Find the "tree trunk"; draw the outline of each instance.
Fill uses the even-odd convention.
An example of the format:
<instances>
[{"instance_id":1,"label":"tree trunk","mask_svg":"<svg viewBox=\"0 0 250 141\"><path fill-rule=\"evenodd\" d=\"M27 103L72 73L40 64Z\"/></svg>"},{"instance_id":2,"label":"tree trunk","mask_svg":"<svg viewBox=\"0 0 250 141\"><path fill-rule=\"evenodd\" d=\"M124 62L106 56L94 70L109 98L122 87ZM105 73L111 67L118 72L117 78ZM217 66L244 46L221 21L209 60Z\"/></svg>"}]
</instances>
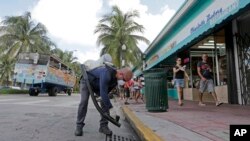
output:
<instances>
[{"instance_id":1,"label":"tree trunk","mask_svg":"<svg viewBox=\"0 0 250 141\"><path fill-rule=\"evenodd\" d=\"M8 84L9 77L7 75L6 86L10 86Z\"/></svg>"}]
</instances>

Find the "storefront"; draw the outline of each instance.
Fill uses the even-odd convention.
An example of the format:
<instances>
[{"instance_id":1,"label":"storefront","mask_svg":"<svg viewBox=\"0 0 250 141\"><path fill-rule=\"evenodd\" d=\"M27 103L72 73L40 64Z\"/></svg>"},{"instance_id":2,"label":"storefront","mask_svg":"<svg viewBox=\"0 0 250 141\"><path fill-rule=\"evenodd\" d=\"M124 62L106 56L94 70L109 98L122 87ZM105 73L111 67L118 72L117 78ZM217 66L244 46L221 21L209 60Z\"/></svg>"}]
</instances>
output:
<instances>
[{"instance_id":1,"label":"storefront","mask_svg":"<svg viewBox=\"0 0 250 141\"><path fill-rule=\"evenodd\" d=\"M220 1L208 0L204 1L188 0L179 10L175 15L163 29L145 52L146 57L145 58L146 70L153 68L163 67L169 70L170 74L168 79L170 84L171 76L171 70L175 63L175 59L177 56L182 58L183 62L186 66L187 73L190 77L190 81L186 80L186 83L184 91L184 99L198 101L198 90L194 88L194 84L199 78L197 74L197 62L201 60L201 55L206 52L209 56L209 61L213 69L213 76L214 84L216 85L215 90L220 100L226 103L237 104L250 104L250 28L247 27L250 22L250 0L234 0ZM204 101L212 101L212 97L209 95L204 95ZM169 83L169 89L171 86Z\"/></svg>"}]
</instances>

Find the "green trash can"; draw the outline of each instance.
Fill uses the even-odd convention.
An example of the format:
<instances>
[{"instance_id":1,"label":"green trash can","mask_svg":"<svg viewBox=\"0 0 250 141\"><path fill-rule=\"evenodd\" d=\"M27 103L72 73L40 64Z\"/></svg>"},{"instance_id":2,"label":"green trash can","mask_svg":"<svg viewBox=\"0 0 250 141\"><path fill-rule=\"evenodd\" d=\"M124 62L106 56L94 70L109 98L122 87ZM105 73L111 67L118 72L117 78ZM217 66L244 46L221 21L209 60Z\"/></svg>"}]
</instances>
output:
<instances>
[{"instance_id":1,"label":"green trash can","mask_svg":"<svg viewBox=\"0 0 250 141\"><path fill-rule=\"evenodd\" d=\"M150 112L165 112L168 108L168 103L167 84L167 73L165 69L151 69L143 72L145 81L145 89L146 105L146 109Z\"/></svg>"}]
</instances>

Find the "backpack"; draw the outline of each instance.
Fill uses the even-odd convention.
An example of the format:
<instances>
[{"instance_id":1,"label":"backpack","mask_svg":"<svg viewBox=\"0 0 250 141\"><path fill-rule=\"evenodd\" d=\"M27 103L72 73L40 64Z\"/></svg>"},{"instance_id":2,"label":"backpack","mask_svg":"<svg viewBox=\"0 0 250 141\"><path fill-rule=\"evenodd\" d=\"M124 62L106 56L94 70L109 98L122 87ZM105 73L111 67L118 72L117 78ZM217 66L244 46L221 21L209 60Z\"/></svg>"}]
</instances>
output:
<instances>
[{"instance_id":1,"label":"backpack","mask_svg":"<svg viewBox=\"0 0 250 141\"><path fill-rule=\"evenodd\" d=\"M100 67L106 67L108 70L110 74L111 78L111 80L108 85L109 86L108 91L109 92L116 86L117 86L116 70L115 66L112 63L112 57L108 54L104 54L97 60L96 61L92 60L88 60L84 62L84 64L88 77L88 79L93 91L97 94L99 94L99 90L94 88L93 89L94 84L98 78L96 78L92 73L91 75L90 71L96 69ZM81 80L83 76L81 76L80 80L81 82Z\"/></svg>"},{"instance_id":2,"label":"backpack","mask_svg":"<svg viewBox=\"0 0 250 141\"><path fill-rule=\"evenodd\" d=\"M113 64L112 63L112 58L109 54L105 54L103 55L99 58L99 59L95 61L96 60L88 60L83 63L83 65L86 67L84 67L86 70L87 73L89 71L95 69L99 67L108 66L115 68ZM79 84L81 80L83 76L84 75L81 75L79 82ZM82 66L81 69L83 69ZM91 77L90 75L89 77Z\"/></svg>"},{"instance_id":3,"label":"backpack","mask_svg":"<svg viewBox=\"0 0 250 141\"><path fill-rule=\"evenodd\" d=\"M109 86L108 91L109 92L114 88L117 86L116 70L117 69L113 67L106 64L105 65L105 66L108 70L110 74L111 78L111 79L108 86ZM92 74L88 71L87 70L88 78L88 79L93 91L97 94L99 94L99 90L92 87L92 86L96 85L94 84L98 78L97 78Z\"/></svg>"},{"instance_id":4,"label":"backpack","mask_svg":"<svg viewBox=\"0 0 250 141\"><path fill-rule=\"evenodd\" d=\"M112 58L109 54L105 54L103 55L102 55L99 59L95 61L96 60L88 60L84 62L85 68L86 66L86 71L92 70L99 67L107 65L113 66L112 62Z\"/></svg>"}]
</instances>

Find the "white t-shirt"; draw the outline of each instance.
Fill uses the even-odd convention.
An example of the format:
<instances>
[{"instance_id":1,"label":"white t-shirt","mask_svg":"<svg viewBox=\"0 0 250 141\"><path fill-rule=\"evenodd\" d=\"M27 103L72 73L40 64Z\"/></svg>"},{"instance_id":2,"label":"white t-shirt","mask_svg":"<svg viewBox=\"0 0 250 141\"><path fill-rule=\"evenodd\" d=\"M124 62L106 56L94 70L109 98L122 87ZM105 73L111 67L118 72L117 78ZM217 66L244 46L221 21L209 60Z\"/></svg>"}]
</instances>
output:
<instances>
[{"instance_id":1,"label":"white t-shirt","mask_svg":"<svg viewBox=\"0 0 250 141\"><path fill-rule=\"evenodd\" d=\"M126 83L122 80L118 80L117 84L118 82L118 86L122 86Z\"/></svg>"}]
</instances>

